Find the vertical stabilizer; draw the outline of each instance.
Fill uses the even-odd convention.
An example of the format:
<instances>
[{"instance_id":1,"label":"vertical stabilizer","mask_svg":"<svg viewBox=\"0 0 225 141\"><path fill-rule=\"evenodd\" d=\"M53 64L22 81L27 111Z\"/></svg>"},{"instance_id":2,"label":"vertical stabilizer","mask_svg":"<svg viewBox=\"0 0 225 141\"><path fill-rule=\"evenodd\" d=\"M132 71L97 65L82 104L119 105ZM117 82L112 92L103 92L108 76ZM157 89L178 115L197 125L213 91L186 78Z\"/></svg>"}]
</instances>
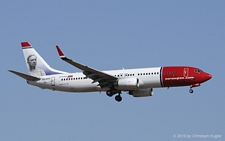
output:
<instances>
[{"instance_id":1,"label":"vertical stabilizer","mask_svg":"<svg viewBox=\"0 0 225 141\"><path fill-rule=\"evenodd\" d=\"M58 70L52 69L45 61L36 51L31 45L29 42L21 42L21 44L23 52L25 59L26 64L28 69L28 73L33 76L41 76L57 74L66 73Z\"/></svg>"}]
</instances>

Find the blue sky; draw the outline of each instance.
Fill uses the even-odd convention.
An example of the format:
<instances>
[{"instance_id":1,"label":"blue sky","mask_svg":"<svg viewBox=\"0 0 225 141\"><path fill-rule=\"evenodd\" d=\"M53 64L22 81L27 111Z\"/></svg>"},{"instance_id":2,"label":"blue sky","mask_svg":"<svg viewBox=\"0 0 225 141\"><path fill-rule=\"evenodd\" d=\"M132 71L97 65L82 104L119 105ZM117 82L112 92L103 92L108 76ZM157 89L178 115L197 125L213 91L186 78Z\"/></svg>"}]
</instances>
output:
<instances>
[{"instance_id":1,"label":"blue sky","mask_svg":"<svg viewBox=\"0 0 225 141\"><path fill-rule=\"evenodd\" d=\"M119 140L184 140L188 138L177 139L172 136L182 134L191 135L223 135L218 140L224 140L225 132L224 74L225 70L224 62L225 44L225 1L190 0L186 1L107 1L74 1L70 0L58 1L49 0L29 1L5 1L1 1L0 10L1 63L0 114L0 140L14 141L19 140L47 141L52 140L58 141L65 140L71 141L106 140L110 141ZM47 62L54 68L70 72L75 72L79 70L62 61L58 56L55 45L59 45L68 57L99 70L177 65L187 65L201 68L214 76L211 80L194 89L194 94L189 94L188 87L154 89L154 96L145 98L134 98L126 93L122 94L123 100L120 104L112 98L107 97L104 92L82 93L69 93L44 90L27 85L25 81L7 71L10 68L21 72L28 73L20 45L20 41L29 41ZM200 140L193 137L188 140ZM215 140L211 137L205 140Z\"/></svg>"}]
</instances>

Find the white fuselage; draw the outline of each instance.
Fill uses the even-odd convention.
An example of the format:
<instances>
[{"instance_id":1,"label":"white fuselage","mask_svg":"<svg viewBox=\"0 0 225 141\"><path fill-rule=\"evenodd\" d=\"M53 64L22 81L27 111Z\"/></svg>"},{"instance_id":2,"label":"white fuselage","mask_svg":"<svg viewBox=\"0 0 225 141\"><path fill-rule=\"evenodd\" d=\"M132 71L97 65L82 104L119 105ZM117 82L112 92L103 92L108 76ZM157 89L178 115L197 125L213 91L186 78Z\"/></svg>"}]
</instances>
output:
<instances>
[{"instance_id":1,"label":"white fuselage","mask_svg":"<svg viewBox=\"0 0 225 141\"><path fill-rule=\"evenodd\" d=\"M26 80L28 84L36 86L43 89L47 89L68 92L85 92L106 91L106 95L110 97L116 94L115 99L116 101L120 102L122 99L121 95L122 91L127 91L131 95L138 97L153 96L153 88L167 87L190 86L189 92L193 93L192 87L200 86L200 84L212 78L212 76L198 68L187 66L170 66L147 68L131 69L113 70L105 71L101 71L75 61L67 57L62 51L58 45L56 48L60 58L67 63L81 70L81 72L74 73L70 73L55 69L51 68L32 46L29 42L21 42L21 46L23 51L25 61L28 69L29 75L19 72L12 70L8 71Z\"/></svg>"},{"instance_id":2,"label":"white fuselage","mask_svg":"<svg viewBox=\"0 0 225 141\"><path fill-rule=\"evenodd\" d=\"M28 84L34 85L39 87L43 89L48 89L60 91L73 92L87 92L102 91L106 91L110 88L106 88L102 89L99 85L98 87L98 82L93 83L93 79L87 78L84 74L80 72L81 73L68 73L52 75L44 76L40 76L40 80L38 81L28 81ZM115 76L119 79L130 78L135 78L139 79L139 87L135 89L151 88L155 88L162 87L161 82L161 67L155 67L153 68L129 69L117 70L103 71L103 72L113 76ZM126 89L123 90L126 91Z\"/></svg>"}]
</instances>

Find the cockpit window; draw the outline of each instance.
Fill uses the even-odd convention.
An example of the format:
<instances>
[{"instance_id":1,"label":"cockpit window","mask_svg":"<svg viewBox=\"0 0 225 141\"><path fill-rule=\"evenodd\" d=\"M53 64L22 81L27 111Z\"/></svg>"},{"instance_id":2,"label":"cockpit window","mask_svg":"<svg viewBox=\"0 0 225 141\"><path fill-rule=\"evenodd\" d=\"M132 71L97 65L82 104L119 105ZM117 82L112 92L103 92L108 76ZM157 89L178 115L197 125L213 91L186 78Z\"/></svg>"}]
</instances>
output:
<instances>
[{"instance_id":1,"label":"cockpit window","mask_svg":"<svg viewBox=\"0 0 225 141\"><path fill-rule=\"evenodd\" d=\"M204 72L202 70L198 69L196 70L193 71L195 72Z\"/></svg>"}]
</instances>

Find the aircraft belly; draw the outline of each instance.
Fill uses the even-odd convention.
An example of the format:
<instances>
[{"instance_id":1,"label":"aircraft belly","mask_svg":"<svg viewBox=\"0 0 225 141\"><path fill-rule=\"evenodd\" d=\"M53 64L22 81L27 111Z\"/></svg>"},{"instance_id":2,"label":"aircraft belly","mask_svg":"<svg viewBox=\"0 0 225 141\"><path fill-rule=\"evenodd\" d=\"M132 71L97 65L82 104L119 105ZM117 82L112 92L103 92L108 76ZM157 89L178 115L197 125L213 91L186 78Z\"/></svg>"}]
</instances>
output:
<instances>
[{"instance_id":1,"label":"aircraft belly","mask_svg":"<svg viewBox=\"0 0 225 141\"><path fill-rule=\"evenodd\" d=\"M50 84L44 81L27 81L28 84L35 86L37 86L43 89L52 89L51 85L48 85Z\"/></svg>"},{"instance_id":2,"label":"aircraft belly","mask_svg":"<svg viewBox=\"0 0 225 141\"><path fill-rule=\"evenodd\" d=\"M88 82L90 81L84 81L76 82L77 81L70 83L69 86L70 89L74 89L76 93L77 92L87 92L96 91L95 87L96 87L97 84L96 83L94 84Z\"/></svg>"},{"instance_id":3,"label":"aircraft belly","mask_svg":"<svg viewBox=\"0 0 225 141\"><path fill-rule=\"evenodd\" d=\"M154 88L163 87L161 86L160 77L158 76L149 76L151 77L141 78L140 79L140 86L138 87L143 88Z\"/></svg>"}]
</instances>

